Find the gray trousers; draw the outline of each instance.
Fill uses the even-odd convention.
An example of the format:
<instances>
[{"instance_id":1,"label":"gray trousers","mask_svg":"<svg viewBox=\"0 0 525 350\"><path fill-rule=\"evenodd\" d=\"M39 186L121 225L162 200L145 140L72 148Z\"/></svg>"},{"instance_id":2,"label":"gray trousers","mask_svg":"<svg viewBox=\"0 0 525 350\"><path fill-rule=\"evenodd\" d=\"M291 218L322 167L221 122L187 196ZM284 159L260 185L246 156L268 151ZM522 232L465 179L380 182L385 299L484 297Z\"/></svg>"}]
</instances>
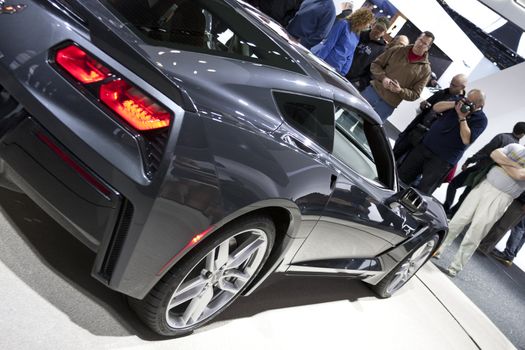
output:
<instances>
[{"instance_id":1,"label":"gray trousers","mask_svg":"<svg viewBox=\"0 0 525 350\"><path fill-rule=\"evenodd\" d=\"M478 250L486 254L489 254L508 231L518 224L524 216L525 214L522 208L523 204L514 199L503 215L492 227L488 233L479 245Z\"/></svg>"}]
</instances>

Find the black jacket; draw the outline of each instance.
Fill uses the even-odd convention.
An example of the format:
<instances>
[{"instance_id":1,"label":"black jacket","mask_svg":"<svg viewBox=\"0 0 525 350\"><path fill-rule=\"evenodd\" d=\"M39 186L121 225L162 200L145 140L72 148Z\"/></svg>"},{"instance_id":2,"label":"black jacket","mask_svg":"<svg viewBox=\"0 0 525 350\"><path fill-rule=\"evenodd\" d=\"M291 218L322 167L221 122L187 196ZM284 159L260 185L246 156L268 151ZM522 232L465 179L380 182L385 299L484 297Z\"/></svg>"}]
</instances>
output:
<instances>
[{"instance_id":1,"label":"black jacket","mask_svg":"<svg viewBox=\"0 0 525 350\"><path fill-rule=\"evenodd\" d=\"M512 143L519 143L519 139L511 133L500 133L495 136L492 140L483 147L476 153L465 161L465 165L476 163L475 166L477 168L484 168L487 166L494 164L494 163L490 155L496 149L504 147Z\"/></svg>"},{"instance_id":2,"label":"black jacket","mask_svg":"<svg viewBox=\"0 0 525 350\"><path fill-rule=\"evenodd\" d=\"M394 146L393 151L396 161L401 162L409 151L420 142L436 118L436 114L432 109L433 105L441 101L445 101L465 95L463 91L460 95L452 95L448 88L436 92L426 100L431 106L421 111L399 135Z\"/></svg>"},{"instance_id":3,"label":"black jacket","mask_svg":"<svg viewBox=\"0 0 525 350\"><path fill-rule=\"evenodd\" d=\"M346 75L347 79L361 91L369 85L371 80L370 65L386 48L386 44L382 38L378 41L370 40L370 31L365 31L360 34L359 42L354 53L352 64L350 70Z\"/></svg>"}]
</instances>

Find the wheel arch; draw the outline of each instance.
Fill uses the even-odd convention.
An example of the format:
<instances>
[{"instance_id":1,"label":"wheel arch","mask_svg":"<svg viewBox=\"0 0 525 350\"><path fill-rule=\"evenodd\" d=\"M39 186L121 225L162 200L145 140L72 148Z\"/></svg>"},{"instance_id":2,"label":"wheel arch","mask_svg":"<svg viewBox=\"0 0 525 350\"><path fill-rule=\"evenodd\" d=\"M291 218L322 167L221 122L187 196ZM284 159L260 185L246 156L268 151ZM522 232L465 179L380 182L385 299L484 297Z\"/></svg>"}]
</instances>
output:
<instances>
[{"instance_id":1,"label":"wheel arch","mask_svg":"<svg viewBox=\"0 0 525 350\"><path fill-rule=\"evenodd\" d=\"M382 263L386 268L379 274L374 275L363 280L370 285L375 285L381 282L391 271L395 269L400 262L409 254L417 249L418 245L425 240L436 234L440 237L438 243L434 249L434 251L438 249L446 236L446 230L429 231L427 232L429 233L418 236L411 240L381 255Z\"/></svg>"},{"instance_id":2,"label":"wheel arch","mask_svg":"<svg viewBox=\"0 0 525 350\"><path fill-rule=\"evenodd\" d=\"M199 247L201 243L220 233L224 228L238 221L250 216L257 215L263 215L268 217L273 221L276 230L275 235L275 240L269 256L258 274L246 289L245 294L263 281L278 267L287 248L297 233L301 219L301 215L299 209L296 204L288 200L277 199L275 200L265 200L252 204L233 213L227 216L210 226L211 230L206 235L203 239L172 261L170 265L157 275L155 279L159 280L169 271L175 267L185 257ZM154 283L151 288L146 291L149 292L154 286Z\"/></svg>"}]
</instances>

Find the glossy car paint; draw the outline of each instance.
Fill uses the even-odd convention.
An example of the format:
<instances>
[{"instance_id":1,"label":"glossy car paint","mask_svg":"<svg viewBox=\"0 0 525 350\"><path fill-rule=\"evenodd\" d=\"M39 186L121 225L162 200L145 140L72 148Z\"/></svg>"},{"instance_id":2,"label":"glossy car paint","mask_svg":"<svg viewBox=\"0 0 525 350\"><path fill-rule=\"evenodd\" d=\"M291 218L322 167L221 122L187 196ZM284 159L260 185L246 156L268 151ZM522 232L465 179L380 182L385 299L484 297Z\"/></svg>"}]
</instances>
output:
<instances>
[{"instance_id":1,"label":"glossy car paint","mask_svg":"<svg viewBox=\"0 0 525 350\"><path fill-rule=\"evenodd\" d=\"M14 15L0 17L0 31L12 33L12 39L0 42L0 84L27 110L27 114L1 134L0 156L7 162L11 179L51 215L97 254L92 275L111 288L136 298L143 298L169 268L176 267L177 261L192 250L182 250L195 235L211 228L211 236L225 224L246 214L261 211L273 217L278 229L277 244L254 286L274 271L304 274L344 274L376 283L422 240L436 232L446 233L446 222L441 207L430 197L427 213L414 215L401 206L392 208L383 203L398 190L396 183L389 189L361 177L314 143L308 153L285 141L287 134L306 142L306 138L283 121L271 91L283 91L328 99L358 109L380 128L379 118L353 88L339 77L340 88L325 82L302 48L289 43L252 19L256 26L274 40L297 64L299 71L290 71L208 53L192 52L156 46L141 41L104 5L96 1L82 2L78 7L89 26L77 21L54 1L27 1L27 9ZM140 134L119 122L53 64L52 48L71 42L75 43L166 106L174 115L159 168L153 175L144 169ZM80 178L60 167L60 160L49 153L46 145L33 139L38 132L46 135L104 183L112 192L109 199L85 187ZM133 208L124 233L116 232L123 215L125 204ZM237 2L228 0L227 4L237 9L239 16L250 17ZM65 203L63 198L72 198L83 191L87 194L77 197L78 203ZM111 273L102 270L112 260ZM389 148L385 147L385 153L392 162ZM370 208L368 213L358 208Z\"/></svg>"}]
</instances>

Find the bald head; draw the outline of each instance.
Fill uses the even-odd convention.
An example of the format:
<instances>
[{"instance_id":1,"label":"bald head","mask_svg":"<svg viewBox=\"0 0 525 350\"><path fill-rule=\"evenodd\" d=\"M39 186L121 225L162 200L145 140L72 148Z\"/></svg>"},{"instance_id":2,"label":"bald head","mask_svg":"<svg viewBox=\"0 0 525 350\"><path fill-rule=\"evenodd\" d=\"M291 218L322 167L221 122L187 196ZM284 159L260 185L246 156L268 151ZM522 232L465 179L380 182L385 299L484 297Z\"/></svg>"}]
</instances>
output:
<instances>
[{"instance_id":1,"label":"bald head","mask_svg":"<svg viewBox=\"0 0 525 350\"><path fill-rule=\"evenodd\" d=\"M408 37L404 35L398 35L392 39L388 45L388 48L395 46L405 46L409 45L410 42Z\"/></svg>"},{"instance_id":2,"label":"bald head","mask_svg":"<svg viewBox=\"0 0 525 350\"><path fill-rule=\"evenodd\" d=\"M467 96L468 100L475 104L477 110L478 109L483 108L485 101L486 98L485 93L478 89L473 89L468 92Z\"/></svg>"},{"instance_id":3,"label":"bald head","mask_svg":"<svg viewBox=\"0 0 525 350\"><path fill-rule=\"evenodd\" d=\"M456 74L452 79L449 88L449 92L454 95L460 94L465 88L467 84L467 79L466 75L462 74Z\"/></svg>"}]
</instances>

